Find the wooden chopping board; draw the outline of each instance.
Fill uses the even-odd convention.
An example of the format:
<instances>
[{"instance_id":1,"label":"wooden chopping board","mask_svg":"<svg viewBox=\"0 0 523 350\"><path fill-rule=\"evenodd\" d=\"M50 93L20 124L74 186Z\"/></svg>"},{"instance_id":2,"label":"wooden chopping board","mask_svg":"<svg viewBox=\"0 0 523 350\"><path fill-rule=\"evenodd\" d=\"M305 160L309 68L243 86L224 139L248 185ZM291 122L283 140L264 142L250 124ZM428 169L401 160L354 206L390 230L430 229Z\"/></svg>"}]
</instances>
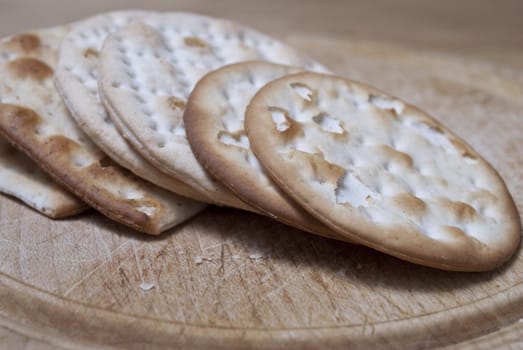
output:
<instances>
[{"instance_id":1,"label":"wooden chopping board","mask_svg":"<svg viewBox=\"0 0 523 350\"><path fill-rule=\"evenodd\" d=\"M145 237L92 213L64 221L50 221L11 199L0 196L0 325L48 343L66 348L250 348L254 349L277 348L294 349L366 347L403 349L442 346L467 341L478 346L495 343L474 340L507 326L515 333L519 330L517 323L523 316L523 255L520 250L508 264L495 271L486 273L451 273L412 265L362 247L316 237L284 226L262 217L232 209L210 208L189 222L157 238ZM455 58L365 43L353 44L321 38L294 37L287 41L318 59L339 74L370 83L423 108L462 136L499 170L514 197L519 209L523 213L523 73L494 66L465 62Z\"/></svg>"}]
</instances>

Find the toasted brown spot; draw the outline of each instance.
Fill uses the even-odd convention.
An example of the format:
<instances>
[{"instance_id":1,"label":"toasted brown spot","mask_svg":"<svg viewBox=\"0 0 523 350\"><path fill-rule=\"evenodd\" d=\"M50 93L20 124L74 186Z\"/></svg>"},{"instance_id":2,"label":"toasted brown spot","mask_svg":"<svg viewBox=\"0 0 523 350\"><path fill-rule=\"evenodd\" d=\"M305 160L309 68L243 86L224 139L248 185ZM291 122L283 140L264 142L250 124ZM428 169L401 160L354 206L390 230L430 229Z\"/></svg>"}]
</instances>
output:
<instances>
[{"instance_id":1,"label":"toasted brown spot","mask_svg":"<svg viewBox=\"0 0 523 350\"><path fill-rule=\"evenodd\" d=\"M443 231L450 237L457 240L461 240L467 237L466 233L461 229L455 226L450 226L444 225L446 226L442 226L439 228Z\"/></svg>"},{"instance_id":2,"label":"toasted brown spot","mask_svg":"<svg viewBox=\"0 0 523 350\"><path fill-rule=\"evenodd\" d=\"M31 78L37 80L42 80L53 75L53 69L49 67L46 63L34 58L21 58L9 62L8 69L12 72L19 78L23 79L27 78Z\"/></svg>"},{"instance_id":3,"label":"toasted brown spot","mask_svg":"<svg viewBox=\"0 0 523 350\"><path fill-rule=\"evenodd\" d=\"M184 43L188 46L195 47L205 48L209 45L206 42L201 39L197 37L185 37L184 39Z\"/></svg>"},{"instance_id":4,"label":"toasted brown spot","mask_svg":"<svg viewBox=\"0 0 523 350\"><path fill-rule=\"evenodd\" d=\"M170 96L168 99L168 104L171 109L176 110L174 109L179 109L183 110L185 107L186 103L185 101L174 96Z\"/></svg>"},{"instance_id":5,"label":"toasted brown spot","mask_svg":"<svg viewBox=\"0 0 523 350\"><path fill-rule=\"evenodd\" d=\"M67 156L71 158L74 156L74 153L82 148L79 144L72 140L62 135L54 135L47 138L44 143L44 147L49 154L64 156ZM71 164L74 162L71 159Z\"/></svg>"},{"instance_id":6,"label":"toasted brown spot","mask_svg":"<svg viewBox=\"0 0 523 350\"><path fill-rule=\"evenodd\" d=\"M391 162L399 165L408 169L413 169L413 161L410 155L397 150L387 145L379 145L377 152L382 154L384 158Z\"/></svg>"},{"instance_id":7,"label":"toasted brown spot","mask_svg":"<svg viewBox=\"0 0 523 350\"><path fill-rule=\"evenodd\" d=\"M14 36L10 41L10 43L15 45L19 48L26 52L28 52L33 51L37 49L41 46L41 42L40 38L36 35L32 34L19 34L21 35Z\"/></svg>"},{"instance_id":8,"label":"toasted brown spot","mask_svg":"<svg viewBox=\"0 0 523 350\"><path fill-rule=\"evenodd\" d=\"M345 170L341 167L324 159L319 153L311 154L299 151L293 151L301 154L301 157L306 157L310 165L315 178L321 183L329 183L336 184L339 178L345 174Z\"/></svg>"},{"instance_id":9,"label":"toasted brown spot","mask_svg":"<svg viewBox=\"0 0 523 350\"><path fill-rule=\"evenodd\" d=\"M403 212L409 216L418 218L423 216L425 212L426 208L426 203L421 199L409 193L405 193L394 196L392 199L395 205Z\"/></svg>"},{"instance_id":10,"label":"toasted brown spot","mask_svg":"<svg viewBox=\"0 0 523 350\"><path fill-rule=\"evenodd\" d=\"M448 206L449 210L451 210L458 219L463 221L472 220L476 218L477 214L476 210L473 207L466 203L458 201L449 201Z\"/></svg>"},{"instance_id":11,"label":"toasted brown spot","mask_svg":"<svg viewBox=\"0 0 523 350\"><path fill-rule=\"evenodd\" d=\"M97 58L99 55L98 51L94 49L90 48L89 48L84 51L84 57L87 58L94 57L92 58Z\"/></svg>"},{"instance_id":12,"label":"toasted brown spot","mask_svg":"<svg viewBox=\"0 0 523 350\"><path fill-rule=\"evenodd\" d=\"M9 124L11 129L29 129L34 130L34 127L42 121L41 117L37 113L30 109L13 105L5 104L0 104L0 114Z\"/></svg>"}]
</instances>

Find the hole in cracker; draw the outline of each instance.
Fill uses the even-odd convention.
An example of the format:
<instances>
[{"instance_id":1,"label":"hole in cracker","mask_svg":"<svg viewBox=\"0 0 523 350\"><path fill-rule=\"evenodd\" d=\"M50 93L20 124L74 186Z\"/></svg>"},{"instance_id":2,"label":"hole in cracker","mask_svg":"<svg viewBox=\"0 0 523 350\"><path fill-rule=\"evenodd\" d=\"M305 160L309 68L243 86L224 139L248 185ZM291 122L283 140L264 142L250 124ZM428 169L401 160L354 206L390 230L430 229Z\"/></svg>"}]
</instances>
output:
<instances>
[{"instance_id":1,"label":"hole in cracker","mask_svg":"<svg viewBox=\"0 0 523 350\"><path fill-rule=\"evenodd\" d=\"M129 66L131 66L131 64L130 60L126 57L122 57L122 59L121 59L124 64L124 65Z\"/></svg>"},{"instance_id":2,"label":"hole in cracker","mask_svg":"<svg viewBox=\"0 0 523 350\"><path fill-rule=\"evenodd\" d=\"M37 126L36 127L34 130L34 134L38 135L39 136L46 137L50 135L51 134L51 130L50 129L47 125L43 124L41 124Z\"/></svg>"},{"instance_id":3,"label":"hole in cracker","mask_svg":"<svg viewBox=\"0 0 523 350\"><path fill-rule=\"evenodd\" d=\"M375 193L355 176L351 173L346 172L338 179L335 191L336 204L349 204L355 208L362 207L366 207L370 205L374 199Z\"/></svg>"},{"instance_id":4,"label":"hole in cracker","mask_svg":"<svg viewBox=\"0 0 523 350\"><path fill-rule=\"evenodd\" d=\"M148 121L148 125L151 130L156 131L158 130L158 124L155 120L151 119Z\"/></svg>"},{"instance_id":5,"label":"hole in cracker","mask_svg":"<svg viewBox=\"0 0 523 350\"><path fill-rule=\"evenodd\" d=\"M312 117L312 119L316 124L320 126L321 129L329 133L342 134L346 131L344 129L342 126L340 121L334 118L330 117L328 113L326 113L322 112Z\"/></svg>"},{"instance_id":6,"label":"hole in cracker","mask_svg":"<svg viewBox=\"0 0 523 350\"><path fill-rule=\"evenodd\" d=\"M134 72L130 70L125 70L126 75L130 78L133 79L135 79L136 76Z\"/></svg>"},{"instance_id":7,"label":"hole in cracker","mask_svg":"<svg viewBox=\"0 0 523 350\"><path fill-rule=\"evenodd\" d=\"M113 88L118 88L122 85L118 82L112 82L111 85Z\"/></svg>"},{"instance_id":8,"label":"hole in cracker","mask_svg":"<svg viewBox=\"0 0 523 350\"><path fill-rule=\"evenodd\" d=\"M153 115L153 112L148 108L144 106L143 105L142 112L142 113L148 116L149 117Z\"/></svg>"},{"instance_id":9,"label":"hole in cracker","mask_svg":"<svg viewBox=\"0 0 523 350\"><path fill-rule=\"evenodd\" d=\"M165 137L161 136L158 136L157 141L157 146L160 148L164 148L166 145L166 141Z\"/></svg>"},{"instance_id":10,"label":"hole in cracker","mask_svg":"<svg viewBox=\"0 0 523 350\"><path fill-rule=\"evenodd\" d=\"M276 130L280 132L283 132L287 130L291 127L291 123L289 120L288 111L284 109L283 108L270 106L268 109L270 113L271 111L272 120L276 126Z\"/></svg>"},{"instance_id":11,"label":"hole in cracker","mask_svg":"<svg viewBox=\"0 0 523 350\"><path fill-rule=\"evenodd\" d=\"M314 94L313 90L307 85L303 83L297 82L290 84L291 88L303 99L308 102L312 102Z\"/></svg>"}]
</instances>

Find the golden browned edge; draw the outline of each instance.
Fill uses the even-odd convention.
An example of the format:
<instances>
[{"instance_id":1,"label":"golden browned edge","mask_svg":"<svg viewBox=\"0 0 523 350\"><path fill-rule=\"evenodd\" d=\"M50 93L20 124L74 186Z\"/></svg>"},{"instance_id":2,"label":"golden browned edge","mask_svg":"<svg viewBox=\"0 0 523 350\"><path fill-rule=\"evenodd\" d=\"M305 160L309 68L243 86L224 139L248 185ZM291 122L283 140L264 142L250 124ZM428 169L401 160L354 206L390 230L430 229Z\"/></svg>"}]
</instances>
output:
<instances>
[{"instance_id":1,"label":"golden browned edge","mask_svg":"<svg viewBox=\"0 0 523 350\"><path fill-rule=\"evenodd\" d=\"M347 237L341 235L313 217L296 203L293 199L280 190L280 193L288 202L270 196L257 186L248 172L243 172L219 152L215 151L216 136L213 132L215 121L214 104L209 99L209 89L213 89L216 85L216 81L224 70L227 71L241 69L247 64L257 64L257 61L230 64L207 74L197 83L187 101L183 118L188 140L192 150L198 160L210 174L231 190L235 195L255 208L262 214L275 219L280 222L307 232L320 235L327 238L350 241ZM286 67L282 65L274 64L275 66Z\"/></svg>"},{"instance_id":2,"label":"golden browned edge","mask_svg":"<svg viewBox=\"0 0 523 350\"><path fill-rule=\"evenodd\" d=\"M280 144L271 139L272 121L265 102L280 84L285 84L296 79L335 79L345 84L356 84L369 91L389 96L391 95L362 83L335 76L316 73L298 73L274 80L262 88L251 101L246 110L245 127L252 149L269 174L283 190L300 203L307 211L338 232L357 242L393 256L418 264L450 271L459 271L480 272L494 269L509 260L519 246L521 235L521 224L516 206L503 180L497 171L469 145L443 125L414 106L405 104L406 107L421 113L428 121L444 130L446 135L456 139L469 152L487 165L500 181L499 193L506 198L505 205L508 220L512 228L504 238L506 242L501 249L493 250L473 237L467 237L448 245L412 230L407 230L403 227L381 227L371 224L347 212L340 211L328 201L319 196L298 176L292 176L298 172L293 166L281 160L273 150ZM286 176L291 177L296 183L293 187ZM310 203L322 203L314 205Z\"/></svg>"},{"instance_id":3,"label":"golden browned edge","mask_svg":"<svg viewBox=\"0 0 523 350\"><path fill-rule=\"evenodd\" d=\"M0 134L6 138L14 147L22 151L40 165L43 170L72 192L101 213L114 220L142 232L155 235L160 233L160 227L144 213L138 211L131 205L124 200L118 199L105 190L91 183L90 178L105 178L107 182L117 182L119 177L130 178L141 181L137 178L112 162L108 162L107 166L101 165L102 160L85 168L77 169L70 165L69 158L72 150L82 148L79 144L63 136L51 136L41 140L36 139L33 135L33 131L42 118L34 111L24 107L8 104L0 104Z\"/></svg>"}]
</instances>

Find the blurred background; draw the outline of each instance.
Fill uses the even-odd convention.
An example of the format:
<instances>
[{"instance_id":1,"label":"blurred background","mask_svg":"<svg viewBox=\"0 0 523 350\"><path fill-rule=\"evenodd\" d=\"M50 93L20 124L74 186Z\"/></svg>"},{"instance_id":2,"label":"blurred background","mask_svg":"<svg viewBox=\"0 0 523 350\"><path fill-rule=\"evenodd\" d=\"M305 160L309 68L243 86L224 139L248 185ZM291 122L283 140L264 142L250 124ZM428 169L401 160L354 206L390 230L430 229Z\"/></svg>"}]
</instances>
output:
<instances>
[{"instance_id":1,"label":"blurred background","mask_svg":"<svg viewBox=\"0 0 523 350\"><path fill-rule=\"evenodd\" d=\"M292 35L320 37L343 40L366 41L441 51L523 68L523 1L515 0L359 0L214 0L86 0L82 1L66 0L0 0L0 35L4 36L29 28L36 28L65 23L108 10L132 8L171 11L192 11L236 20L283 39Z\"/></svg>"}]
</instances>

